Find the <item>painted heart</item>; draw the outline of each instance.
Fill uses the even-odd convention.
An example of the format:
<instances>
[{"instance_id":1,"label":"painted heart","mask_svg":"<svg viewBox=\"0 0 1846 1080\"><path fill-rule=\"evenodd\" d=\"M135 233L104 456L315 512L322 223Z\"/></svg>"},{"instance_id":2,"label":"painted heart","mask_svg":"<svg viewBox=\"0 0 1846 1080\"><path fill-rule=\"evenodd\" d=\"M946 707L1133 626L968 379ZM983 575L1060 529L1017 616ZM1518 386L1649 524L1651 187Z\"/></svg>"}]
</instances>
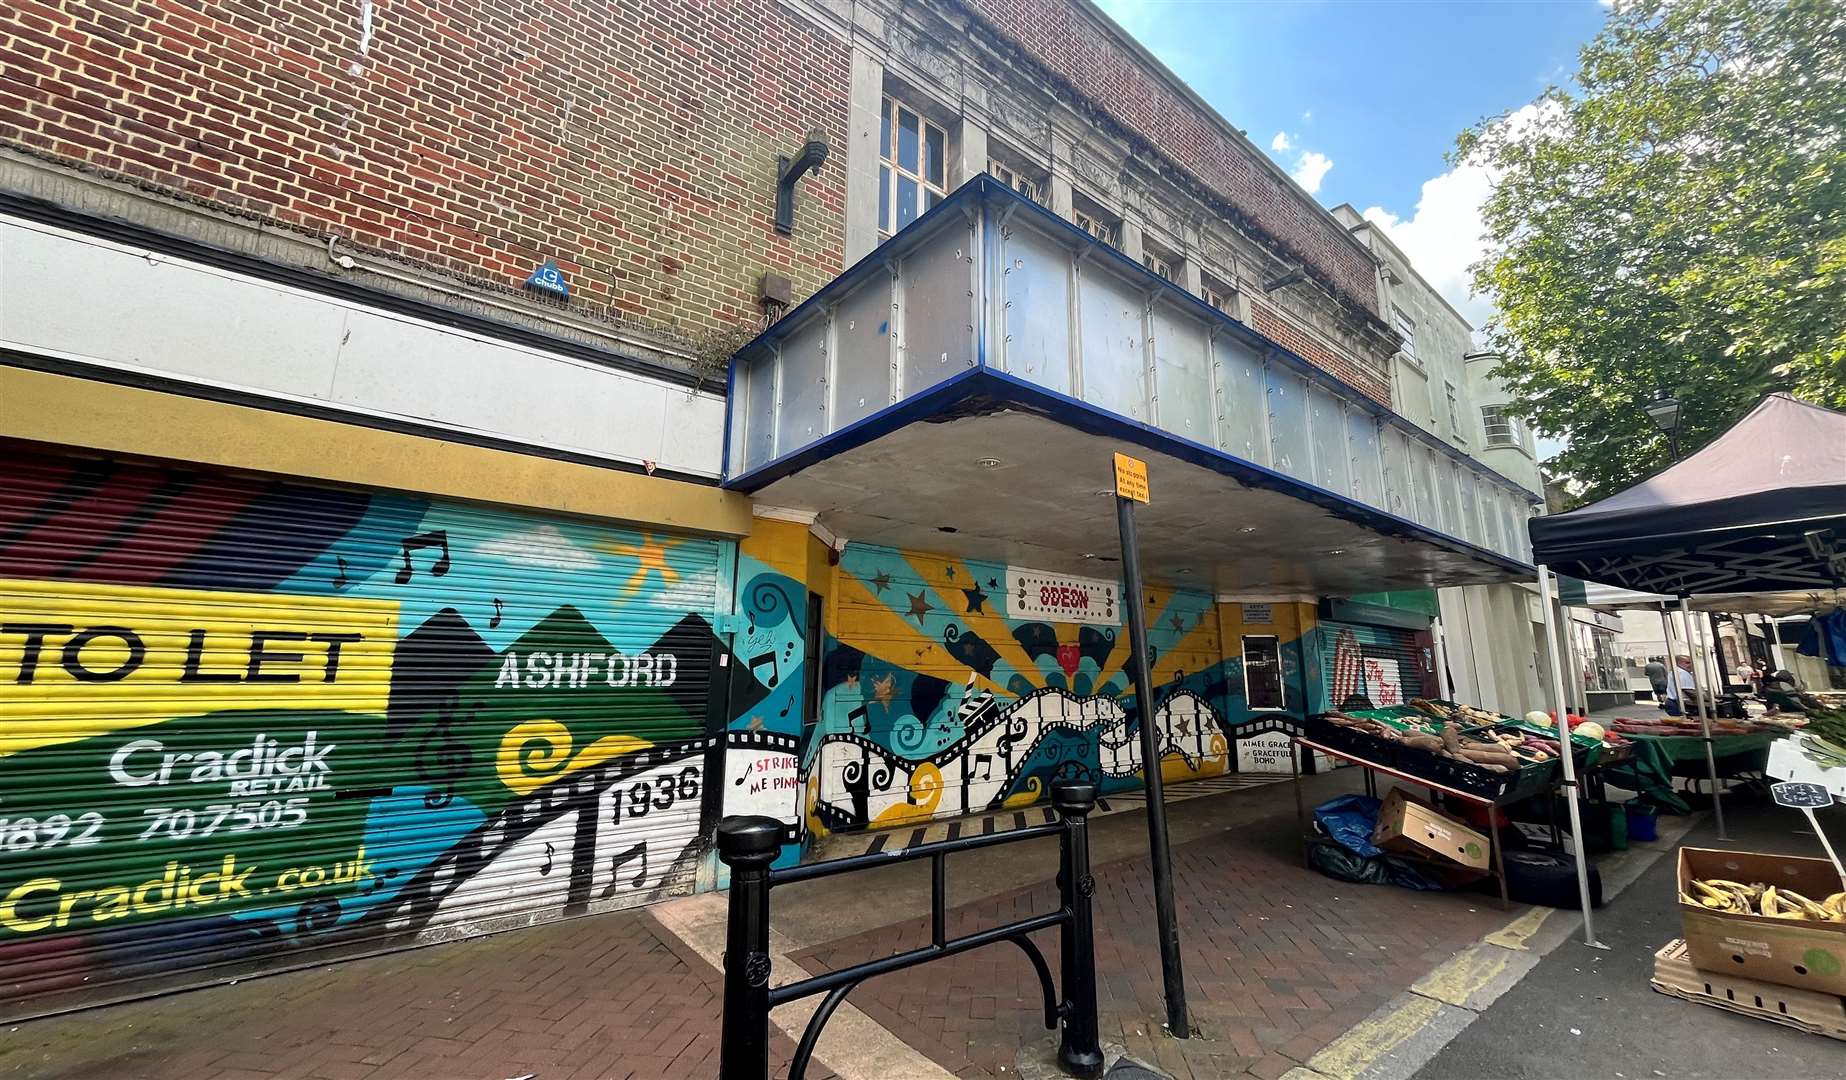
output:
<instances>
[{"instance_id":1,"label":"painted heart","mask_svg":"<svg viewBox=\"0 0 1846 1080\"><path fill-rule=\"evenodd\" d=\"M1081 662L1082 654L1078 645L1059 645L1056 651L1057 662L1068 677L1074 677Z\"/></svg>"}]
</instances>

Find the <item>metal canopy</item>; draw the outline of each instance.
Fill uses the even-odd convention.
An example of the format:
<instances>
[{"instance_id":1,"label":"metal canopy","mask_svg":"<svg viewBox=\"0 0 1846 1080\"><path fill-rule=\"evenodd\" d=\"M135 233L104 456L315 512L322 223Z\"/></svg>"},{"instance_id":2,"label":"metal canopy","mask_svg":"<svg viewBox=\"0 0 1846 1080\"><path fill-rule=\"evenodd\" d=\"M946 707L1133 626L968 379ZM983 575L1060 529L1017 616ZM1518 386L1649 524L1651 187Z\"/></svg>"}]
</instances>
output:
<instances>
[{"instance_id":1,"label":"metal canopy","mask_svg":"<svg viewBox=\"0 0 1846 1080\"><path fill-rule=\"evenodd\" d=\"M1229 591L1326 595L1530 578L1525 523L1538 496L1474 462L1348 386L995 182L973 180L795 310L733 357L727 425L726 486L754 493L761 503L815 512L826 527L850 539L1083 572L1114 552L1109 461L1111 451L1138 449L1149 461L1156 496L1142 517L1150 574Z\"/></svg>"}]
</instances>

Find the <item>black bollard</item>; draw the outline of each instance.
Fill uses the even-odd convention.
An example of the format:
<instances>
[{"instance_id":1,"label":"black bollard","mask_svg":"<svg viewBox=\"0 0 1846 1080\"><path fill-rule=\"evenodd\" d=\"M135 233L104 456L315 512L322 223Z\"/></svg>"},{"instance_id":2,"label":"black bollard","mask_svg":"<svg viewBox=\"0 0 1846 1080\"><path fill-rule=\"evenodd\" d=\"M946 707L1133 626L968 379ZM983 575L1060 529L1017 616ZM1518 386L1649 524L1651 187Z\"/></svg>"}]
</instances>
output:
<instances>
[{"instance_id":1,"label":"black bollard","mask_svg":"<svg viewBox=\"0 0 1846 1080\"><path fill-rule=\"evenodd\" d=\"M769 915L769 867L780 851L783 828L778 820L762 816L729 816L716 827L719 858L731 871L726 939L720 1080L766 1080L768 1069L770 959L768 953Z\"/></svg>"},{"instance_id":2,"label":"black bollard","mask_svg":"<svg viewBox=\"0 0 1846 1080\"><path fill-rule=\"evenodd\" d=\"M1065 1071L1074 1077L1095 1078L1103 1073L1104 1057L1100 1048L1092 914L1093 879L1090 872L1086 819L1096 803L1097 789L1093 783L1065 780L1052 784L1051 801L1061 820L1059 887L1061 903L1073 916L1060 927L1061 990L1064 999L1059 1060Z\"/></svg>"}]
</instances>

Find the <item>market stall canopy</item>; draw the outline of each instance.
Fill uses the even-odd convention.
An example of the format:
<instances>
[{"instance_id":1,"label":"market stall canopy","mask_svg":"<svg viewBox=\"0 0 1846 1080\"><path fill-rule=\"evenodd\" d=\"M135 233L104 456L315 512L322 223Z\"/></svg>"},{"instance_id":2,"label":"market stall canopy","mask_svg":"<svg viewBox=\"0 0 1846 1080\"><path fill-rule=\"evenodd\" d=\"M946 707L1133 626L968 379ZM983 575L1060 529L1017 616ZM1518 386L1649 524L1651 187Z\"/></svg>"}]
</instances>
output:
<instances>
[{"instance_id":1,"label":"market stall canopy","mask_svg":"<svg viewBox=\"0 0 1846 1080\"><path fill-rule=\"evenodd\" d=\"M1532 519L1529 524L1535 560L1559 573L1634 590L1678 596L1824 592L1846 586L1846 416L1779 393L1768 396L1730 430L1693 455L1626 491L1570 513ZM1711 601L1706 605L1728 610L1761 610Z\"/></svg>"},{"instance_id":2,"label":"market stall canopy","mask_svg":"<svg viewBox=\"0 0 1846 1080\"><path fill-rule=\"evenodd\" d=\"M1074 573L1105 574L1117 551L1111 459L1118 450L1147 460L1153 498L1140 512L1143 560L1152 579L1239 594L1333 596L1530 578L1524 523L1538 497L1429 435L1367 396L988 177L970 181L736 353L729 398L726 487L753 493L759 507L795 511L844 539Z\"/></svg>"}]
</instances>

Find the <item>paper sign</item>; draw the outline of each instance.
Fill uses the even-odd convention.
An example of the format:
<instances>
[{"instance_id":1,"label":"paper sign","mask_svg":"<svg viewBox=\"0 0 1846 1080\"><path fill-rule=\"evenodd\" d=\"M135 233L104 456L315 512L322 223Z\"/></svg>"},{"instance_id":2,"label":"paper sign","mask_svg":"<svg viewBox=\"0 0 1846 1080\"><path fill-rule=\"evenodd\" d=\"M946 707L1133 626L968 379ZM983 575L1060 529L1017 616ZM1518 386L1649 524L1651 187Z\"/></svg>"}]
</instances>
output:
<instances>
[{"instance_id":1,"label":"paper sign","mask_svg":"<svg viewBox=\"0 0 1846 1080\"><path fill-rule=\"evenodd\" d=\"M1821 784L1793 782L1780 782L1770 786L1774 801L1781 806L1795 808L1823 808L1831 806L1833 801L1831 793Z\"/></svg>"},{"instance_id":2,"label":"paper sign","mask_svg":"<svg viewBox=\"0 0 1846 1080\"><path fill-rule=\"evenodd\" d=\"M1142 503L1149 503L1149 491L1147 467L1144 461L1119 453L1114 453L1115 490L1119 497Z\"/></svg>"}]
</instances>

